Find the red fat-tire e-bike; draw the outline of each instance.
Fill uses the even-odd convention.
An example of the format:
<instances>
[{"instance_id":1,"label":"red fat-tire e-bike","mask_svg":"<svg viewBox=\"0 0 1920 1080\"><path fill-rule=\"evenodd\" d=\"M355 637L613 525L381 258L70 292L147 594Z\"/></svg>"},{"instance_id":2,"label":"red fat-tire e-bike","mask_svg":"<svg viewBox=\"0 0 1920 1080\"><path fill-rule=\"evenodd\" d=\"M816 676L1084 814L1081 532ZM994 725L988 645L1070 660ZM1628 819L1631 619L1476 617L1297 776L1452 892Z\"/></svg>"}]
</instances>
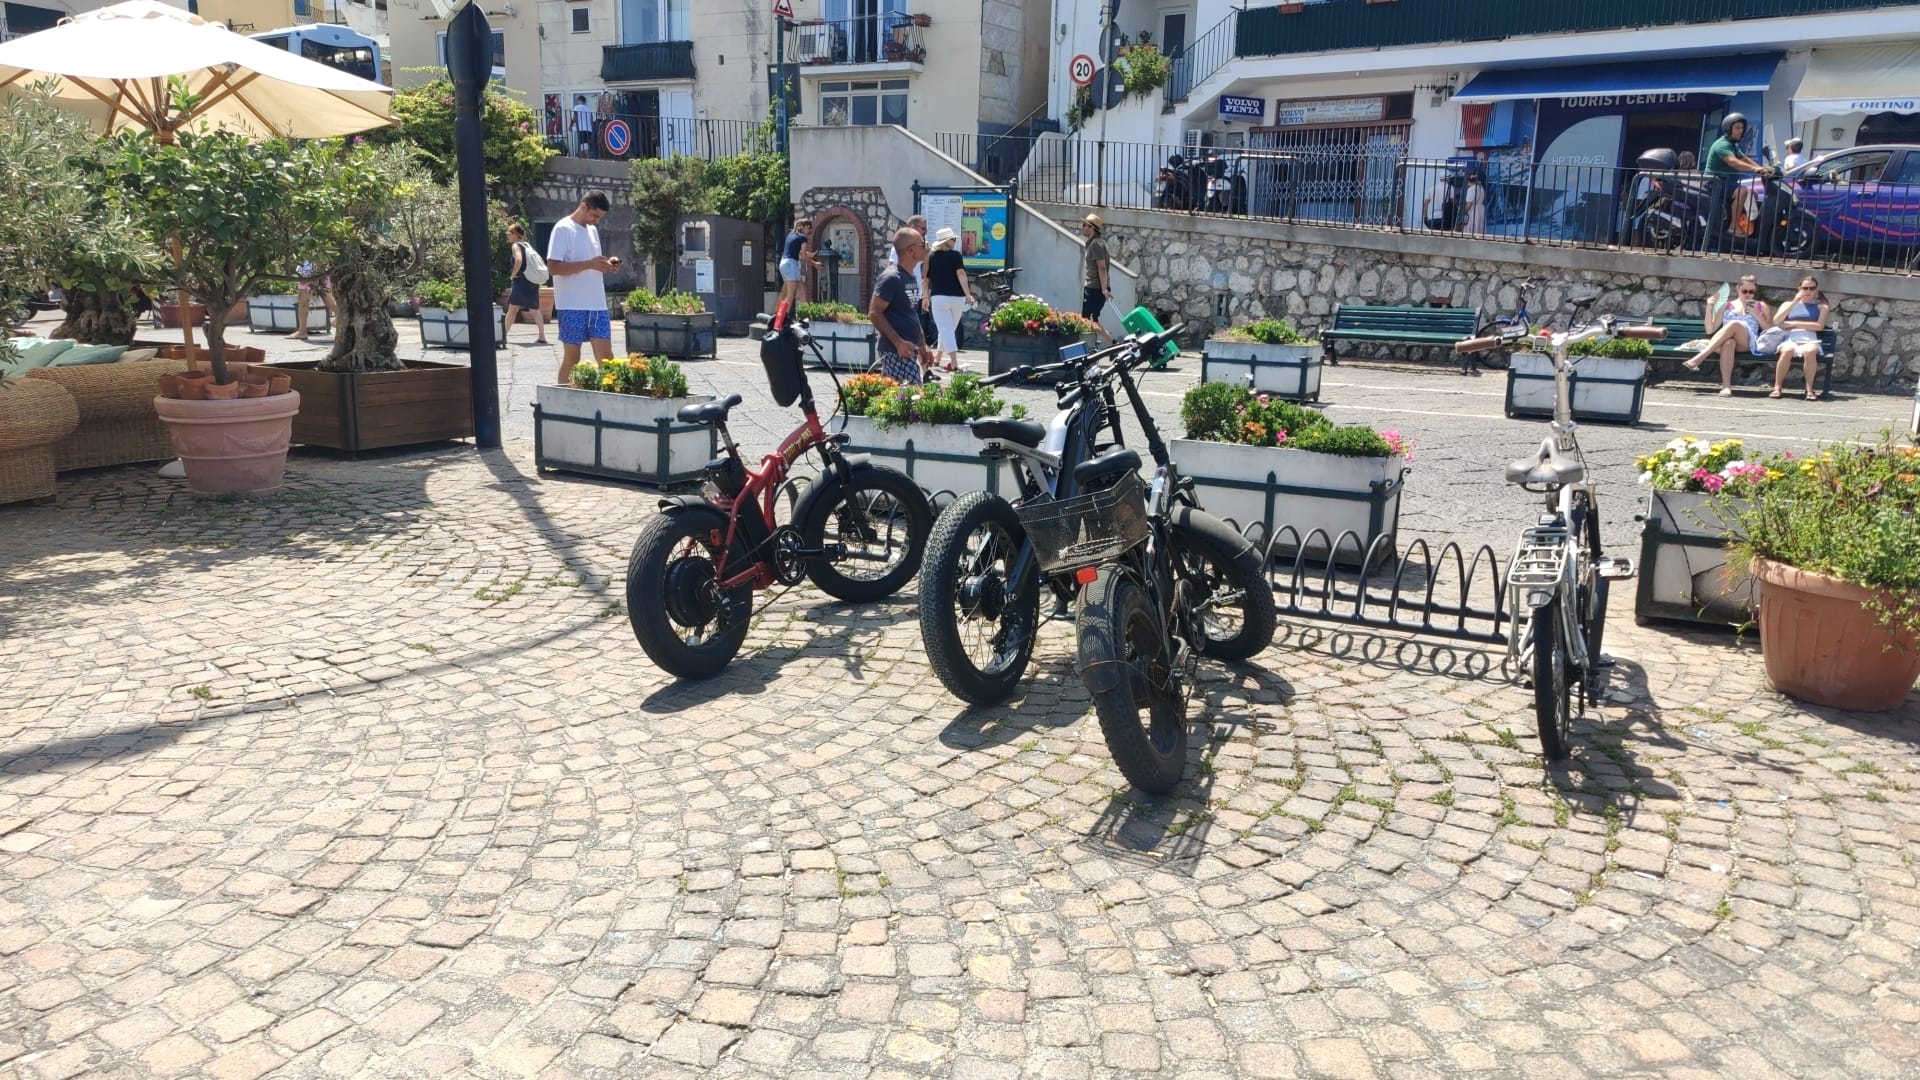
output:
<instances>
[{"instance_id":1,"label":"red fat-tire e-bike","mask_svg":"<svg viewBox=\"0 0 1920 1080\"><path fill-rule=\"evenodd\" d=\"M782 407L798 403L804 419L755 470L748 467L727 428L728 413L743 400L740 394L684 407L677 415L682 423L713 423L725 450L707 466L703 494L666 496L636 540L628 566L627 606L635 636L646 654L663 669L682 679L703 679L721 672L740 650L751 624L754 592L809 580L833 597L850 602L872 602L897 592L919 571L933 516L927 496L906 474L842 451L847 436L828 433L820 420L803 366L802 347L818 352L805 323L762 317L773 326L762 339L761 356L773 397ZM823 469L794 503L790 523L779 524L775 507L795 463L809 451L818 451Z\"/></svg>"}]
</instances>

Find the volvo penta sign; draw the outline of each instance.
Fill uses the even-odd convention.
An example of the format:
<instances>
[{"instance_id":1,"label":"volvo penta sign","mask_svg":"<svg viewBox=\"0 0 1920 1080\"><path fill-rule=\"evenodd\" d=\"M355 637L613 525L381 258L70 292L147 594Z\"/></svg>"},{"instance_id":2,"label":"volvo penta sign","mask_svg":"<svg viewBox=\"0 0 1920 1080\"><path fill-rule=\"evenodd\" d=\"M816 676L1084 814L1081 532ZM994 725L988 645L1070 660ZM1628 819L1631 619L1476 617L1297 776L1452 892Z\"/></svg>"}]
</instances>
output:
<instances>
[{"instance_id":1,"label":"volvo penta sign","mask_svg":"<svg viewBox=\"0 0 1920 1080\"><path fill-rule=\"evenodd\" d=\"M1221 120L1239 120L1257 122L1264 120L1265 112L1265 98L1260 98L1223 95L1218 100L1218 115Z\"/></svg>"}]
</instances>

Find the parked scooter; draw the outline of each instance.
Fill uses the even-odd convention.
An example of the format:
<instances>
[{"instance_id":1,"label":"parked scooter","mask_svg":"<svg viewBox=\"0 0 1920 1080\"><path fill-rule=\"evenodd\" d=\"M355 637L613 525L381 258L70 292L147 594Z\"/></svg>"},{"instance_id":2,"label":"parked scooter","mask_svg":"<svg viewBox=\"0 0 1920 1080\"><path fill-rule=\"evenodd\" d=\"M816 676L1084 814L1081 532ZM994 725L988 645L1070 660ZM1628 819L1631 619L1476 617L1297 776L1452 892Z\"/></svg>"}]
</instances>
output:
<instances>
[{"instance_id":1,"label":"parked scooter","mask_svg":"<svg viewBox=\"0 0 1920 1080\"><path fill-rule=\"evenodd\" d=\"M1700 247L1708 226L1699 198L1703 194L1688 180L1698 175L1679 172L1677 155L1671 149L1659 148L1644 152L1635 162L1641 173L1636 177L1625 230L1628 245L1669 252Z\"/></svg>"},{"instance_id":2,"label":"parked scooter","mask_svg":"<svg viewBox=\"0 0 1920 1080\"><path fill-rule=\"evenodd\" d=\"M1184 157L1177 153L1170 156L1158 172L1155 206L1160 209L1185 211L1193 207L1193 193L1192 173Z\"/></svg>"},{"instance_id":3,"label":"parked scooter","mask_svg":"<svg viewBox=\"0 0 1920 1080\"><path fill-rule=\"evenodd\" d=\"M1204 208L1208 213L1247 214L1247 180L1236 164L1231 166L1225 158L1217 154L1210 154L1204 163L1206 199Z\"/></svg>"},{"instance_id":4,"label":"parked scooter","mask_svg":"<svg viewBox=\"0 0 1920 1080\"><path fill-rule=\"evenodd\" d=\"M1706 248L1737 254L1793 257L1808 254L1817 233L1817 219L1800 205L1795 190L1781 182L1781 169L1772 166L1772 149L1762 147L1761 162L1769 167L1754 179L1721 185L1710 174L1678 171L1675 152L1664 148L1646 151L1635 163L1641 168L1627 223L1628 243L1667 251ZM1723 236L1710 236L1716 198L1754 197L1756 203L1751 234L1738 232L1733 214L1728 212ZM1647 181L1644 193L1638 189L1641 180Z\"/></svg>"},{"instance_id":5,"label":"parked scooter","mask_svg":"<svg viewBox=\"0 0 1920 1080\"><path fill-rule=\"evenodd\" d=\"M1744 254L1795 257L1810 254L1818 231L1818 221L1814 214L1800 206L1796 191L1781 182L1782 170L1774 164L1771 148L1762 147L1761 161L1768 169L1758 175L1758 212L1753 218L1753 233L1746 236L1730 228L1723 250ZM1741 191L1752 193L1751 181L1738 186Z\"/></svg>"}]
</instances>

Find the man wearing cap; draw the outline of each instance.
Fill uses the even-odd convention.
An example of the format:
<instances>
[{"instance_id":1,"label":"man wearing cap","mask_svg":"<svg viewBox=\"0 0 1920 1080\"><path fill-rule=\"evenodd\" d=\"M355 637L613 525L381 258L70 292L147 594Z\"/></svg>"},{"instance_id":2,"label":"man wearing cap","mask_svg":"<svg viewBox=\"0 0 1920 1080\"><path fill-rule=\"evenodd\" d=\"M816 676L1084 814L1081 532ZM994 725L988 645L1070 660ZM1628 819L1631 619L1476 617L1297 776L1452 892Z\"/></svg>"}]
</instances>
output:
<instances>
[{"instance_id":1,"label":"man wearing cap","mask_svg":"<svg viewBox=\"0 0 1920 1080\"><path fill-rule=\"evenodd\" d=\"M1096 214L1088 214L1082 221L1082 232L1085 237L1082 314L1093 322L1105 344L1112 344L1113 340L1100 321L1105 305L1112 297L1110 285L1110 255L1103 237L1103 220Z\"/></svg>"},{"instance_id":2,"label":"man wearing cap","mask_svg":"<svg viewBox=\"0 0 1920 1080\"><path fill-rule=\"evenodd\" d=\"M1784 147L1786 152L1782 165L1783 169L1789 171L1805 163L1807 159L1804 153L1804 141L1798 137L1793 137L1785 140Z\"/></svg>"}]
</instances>

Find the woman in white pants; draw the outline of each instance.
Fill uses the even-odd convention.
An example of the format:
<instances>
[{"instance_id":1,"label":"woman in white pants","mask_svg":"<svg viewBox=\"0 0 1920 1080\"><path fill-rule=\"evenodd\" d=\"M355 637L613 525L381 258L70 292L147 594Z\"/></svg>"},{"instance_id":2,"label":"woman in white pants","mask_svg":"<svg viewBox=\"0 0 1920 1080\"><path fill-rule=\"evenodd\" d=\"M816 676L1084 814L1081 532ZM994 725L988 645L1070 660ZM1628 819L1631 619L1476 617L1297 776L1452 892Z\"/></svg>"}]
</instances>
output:
<instances>
[{"instance_id":1,"label":"woman in white pants","mask_svg":"<svg viewBox=\"0 0 1920 1080\"><path fill-rule=\"evenodd\" d=\"M937 350L944 358L941 366L948 371L958 370L958 352L957 329L963 313L972 302L970 283L964 268L964 258L957 249L958 235L951 227L945 227L936 232L931 244L931 253L926 272L931 312L937 332Z\"/></svg>"}]
</instances>

